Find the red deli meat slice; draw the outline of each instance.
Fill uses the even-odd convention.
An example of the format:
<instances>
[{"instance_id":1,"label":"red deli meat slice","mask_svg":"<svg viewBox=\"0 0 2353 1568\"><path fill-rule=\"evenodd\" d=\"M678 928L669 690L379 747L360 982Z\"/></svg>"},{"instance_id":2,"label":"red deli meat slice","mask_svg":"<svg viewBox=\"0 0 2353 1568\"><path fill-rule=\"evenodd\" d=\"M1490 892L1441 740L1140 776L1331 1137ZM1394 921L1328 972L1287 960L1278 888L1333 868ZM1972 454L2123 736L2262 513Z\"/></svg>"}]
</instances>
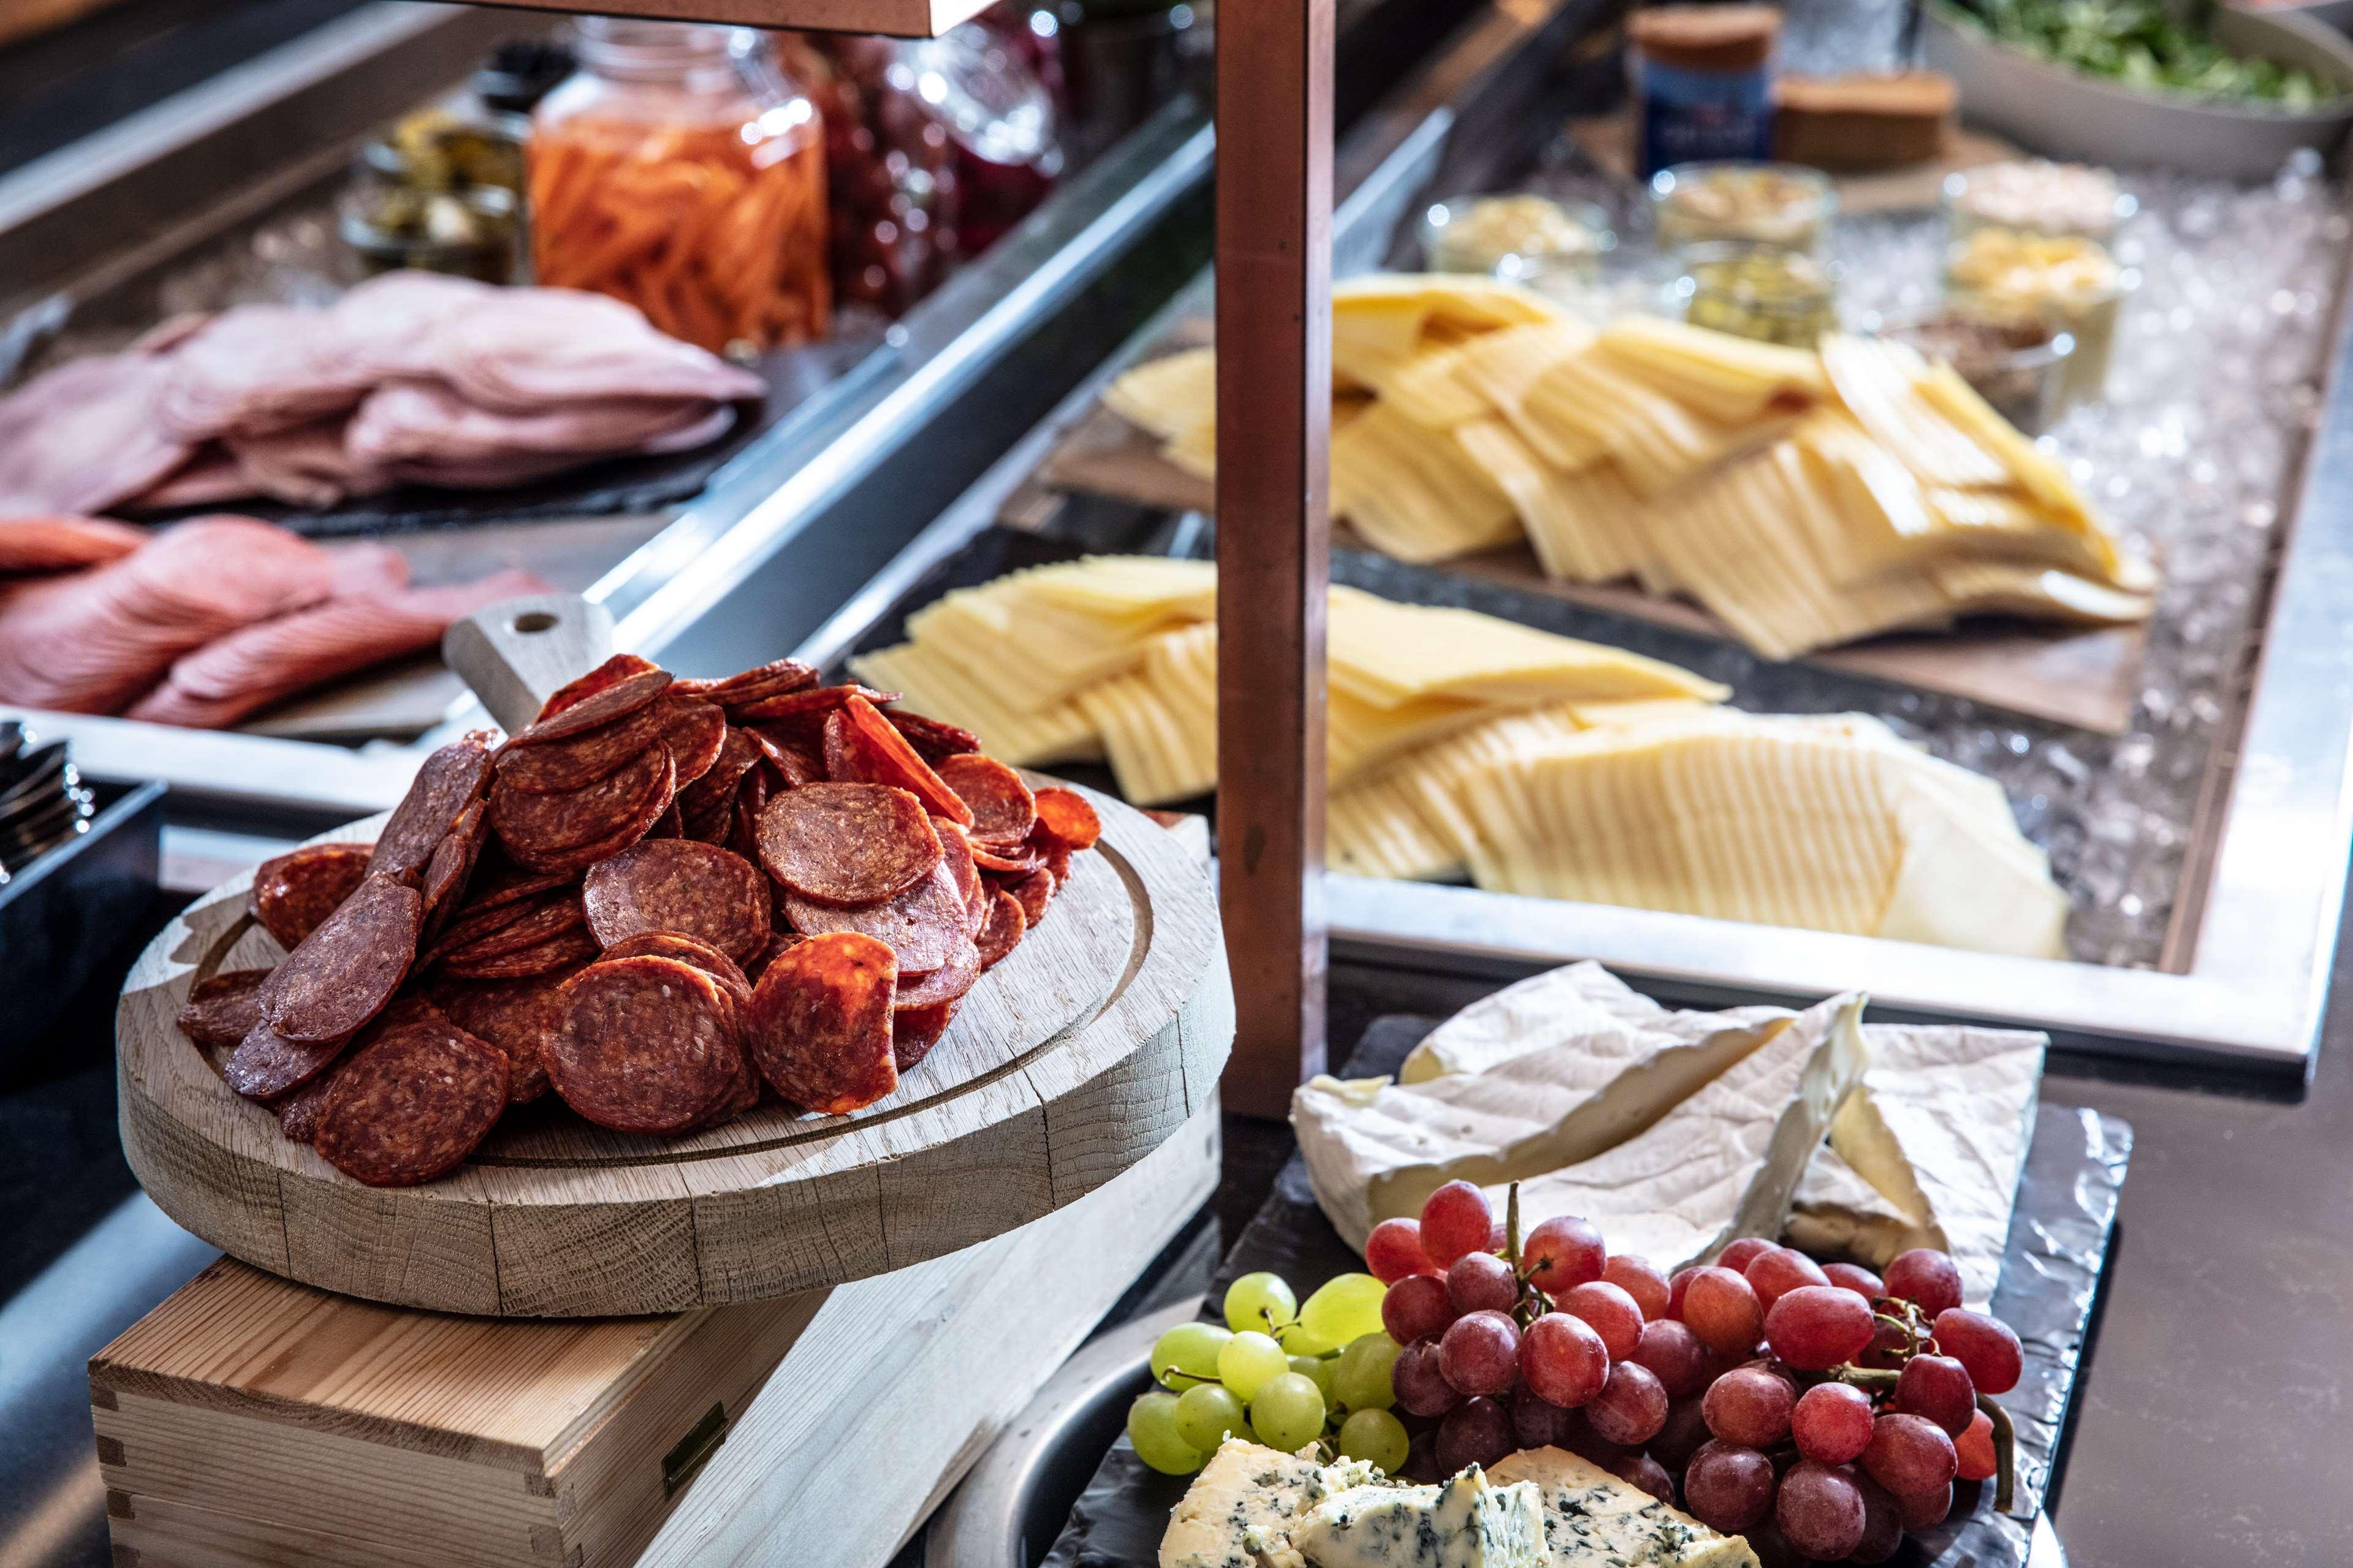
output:
<instances>
[{"instance_id":1,"label":"red deli meat slice","mask_svg":"<svg viewBox=\"0 0 2353 1568\"><path fill-rule=\"evenodd\" d=\"M1040 869L1011 884L1008 889L1019 903L1029 927L1034 927L1042 920L1055 890L1051 871Z\"/></svg>"},{"instance_id":2,"label":"red deli meat slice","mask_svg":"<svg viewBox=\"0 0 2353 1568\"><path fill-rule=\"evenodd\" d=\"M744 970L724 952L698 939L675 931L649 931L625 939L607 949L603 956L608 960L638 956L657 956L675 959L704 972L720 984L721 990L736 1004L740 1013L750 1005L753 988Z\"/></svg>"},{"instance_id":3,"label":"red deli meat slice","mask_svg":"<svg viewBox=\"0 0 2353 1568\"><path fill-rule=\"evenodd\" d=\"M735 1005L709 974L677 959L640 956L594 963L566 983L565 1021L543 1047L553 1086L565 1101L589 1121L616 1131L644 1133L674 1132L695 1121L729 1094L737 1078L741 1047Z\"/></svg>"},{"instance_id":4,"label":"red deli meat slice","mask_svg":"<svg viewBox=\"0 0 2353 1568\"><path fill-rule=\"evenodd\" d=\"M731 711L738 722L745 724L765 723L786 730L804 728L846 705L854 697L877 704L897 700L896 694L881 692L853 683L840 685L797 690L753 702L730 704Z\"/></svg>"},{"instance_id":5,"label":"red deli meat slice","mask_svg":"<svg viewBox=\"0 0 2353 1568\"><path fill-rule=\"evenodd\" d=\"M966 907L968 929L976 936L986 913L985 890L967 836L963 828L944 819L934 819L934 826L943 847L943 864L946 866Z\"/></svg>"},{"instance_id":6,"label":"red deli meat slice","mask_svg":"<svg viewBox=\"0 0 2353 1568\"><path fill-rule=\"evenodd\" d=\"M816 668L787 657L716 681L681 681L684 693L716 702L733 714L745 706L814 686L819 677Z\"/></svg>"},{"instance_id":7,"label":"red deli meat slice","mask_svg":"<svg viewBox=\"0 0 2353 1568\"><path fill-rule=\"evenodd\" d=\"M552 742L590 731L650 704L669 690L673 679L657 667L628 675L550 714L545 714L509 741L511 745L526 746Z\"/></svg>"},{"instance_id":8,"label":"red deli meat slice","mask_svg":"<svg viewBox=\"0 0 2353 1568\"><path fill-rule=\"evenodd\" d=\"M635 654L616 653L594 669L562 686L545 700L535 719L543 721L631 677L656 671L659 667Z\"/></svg>"},{"instance_id":9,"label":"red deli meat slice","mask_svg":"<svg viewBox=\"0 0 2353 1568\"><path fill-rule=\"evenodd\" d=\"M989 890L987 916L976 942L983 969L993 967L1009 954L1026 935L1028 921L1025 907L1014 894L1003 889Z\"/></svg>"},{"instance_id":10,"label":"red deli meat slice","mask_svg":"<svg viewBox=\"0 0 2353 1568\"><path fill-rule=\"evenodd\" d=\"M420 873L464 810L480 798L490 784L493 766L486 732L473 731L427 757L411 786L379 833L369 872L404 879Z\"/></svg>"},{"instance_id":11,"label":"red deli meat slice","mask_svg":"<svg viewBox=\"0 0 2353 1568\"><path fill-rule=\"evenodd\" d=\"M944 721L892 708L884 715L925 761L937 767L941 760L950 756L978 752L981 748L980 738L972 731Z\"/></svg>"},{"instance_id":12,"label":"red deli meat slice","mask_svg":"<svg viewBox=\"0 0 2353 1568\"><path fill-rule=\"evenodd\" d=\"M893 1006L902 1011L930 1006L961 999L977 981L983 970L976 948L968 943L948 965L922 973L911 974L902 972Z\"/></svg>"},{"instance_id":13,"label":"red deli meat slice","mask_svg":"<svg viewBox=\"0 0 2353 1568\"><path fill-rule=\"evenodd\" d=\"M1038 792L1035 798L1039 826L1074 852L1092 847L1102 834L1100 816L1085 798L1071 789L1050 787Z\"/></svg>"},{"instance_id":14,"label":"red deli meat slice","mask_svg":"<svg viewBox=\"0 0 2353 1568\"><path fill-rule=\"evenodd\" d=\"M823 905L787 892L785 911L794 929L809 937L834 932L853 932L875 938L892 948L902 970L917 973L937 969L955 962L958 954L972 944L965 907L945 866L941 866L913 889L888 902L850 908Z\"/></svg>"},{"instance_id":15,"label":"red deli meat slice","mask_svg":"<svg viewBox=\"0 0 2353 1568\"><path fill-rule=\"evenodd\" d=\"M789 891L807 900L841 906L862 906L889 900L921 884L942 861L942 845L918 799L905 791L869 783L821 783L786 791L758 808L755 838L760 865Z\"/></svg>"},{"instance_id":16,"label":"red deli meat slice","mask_svg":"<svg viewBox=\"0 0 2353 1568\"><path fill-rule=\"evenodd\" d=\"M575 968L597 955L597 946L584 927L566 931L538 943L486 958L443 963L443 973L452 978L483 980L522 978L546 974Z\"/></svg>"},{"instance_id":17,"label":"red deli meat slice","mask_svg":"<svg viewBox=\"0 0 2353 1568\"><path fill-rule=\"evenodd\" d=\"M373 845L335 843L308 846L263 862L256 870L249 898L255 917L280 943L290 950L301 943L364 880L374 848Z\"/></svg>"},{"instance_id":18,"label":"red deli meat slice","mask_svg":"<svg viewBox=\"0 0 2353 1568\"><path fill-rule=\"evenodd\" d=\"M550 1087L543 1055L544 1044L560 1027L567 1007L565 986L575 970L566 970L525 978L470 984L451 993L446 1005L453 1023L500 1048L508 1057L511 1071L509 1103L521 1105L536 1100Z\"/></svg>"},{"instance_id":19,"label":"red deli meat slice","mask_svg":"<svg viewBox=\"0 0 2353 1568\"><path fill-rule=\"evenodd\" d=\"M447 1020L426 1019L385 1031L339 1069L317 1120L313 1146L329 1163L364 1184L382 1186L411 1185L433 1180L459 1165L480 1144L509 1104L512 1071L506 1054Z\"/></svg>"},{"instance_id":20,"label":"red deli meat slice","mask_svg":"<svg viewBox=\"0 0 2353 1568\"><path fill-rule=\"evenodd\" d=\"M287 1138L297 1142L309 1143L314 1142L319 1118L341 1069L338 1065L322 1072L276 1102L275 1109L281 1132Z\"/></svg>"},{"instance_id":21,"label":"red deli meat slice","mask_svg":"<svg viewBox=\"0 0 2353 1568\"><path fill-rule=\"evenodd\" d=\"M487 802L478 800L464 810L437 847L421 881L424 912L420 942L430 943L456 912L466 892L488 833Z\"/></svg>"},{"instance_id":22,"label":"red deli meat slice","mask_svg":"<svg viewBox=\"0 0 2353 1568\"><path fill-rule=\"evenodd\" d=\"M921 1063L944 1034L962 1001L958 998L923 1006L900 1009L893 1014L893 1061L897 1071L903 1076Z\"/></svg>"},{"instance_id":23,"label":"red deli meat slice","mask_svg":"<svg viewBox=\"0 0 2353 1568\"><path fill-rule=\"evenodd\" d=\"M534 946L586 924L586 914L576 890L565 886L527 900L520 900L470 918L453 928L441 944L425 955L429 962L473 963Z\"/></svg>"},{"instance_id":24,"label":"red deli meat slice","mask_svg":"<svg viewBox=\"0 0 2353 1568\"><path fill-rule=\"evenodd\" d=\"M663 704L656 701L596 728L559 741L502 748L497 756L498 784L529 793L554 793L581 789L614 773L663 740L667 727Z\"/></svg>"},{"instance_id":25,"label":"red deli meat slice","mask_svg":"<svg viewBox=\"0 0 2353 1568\"><path fill-rule=\"evenodd\" d=\"M656 705L663 720L662 741L671 752L679 788L682 789L705 775L720 759L729 728L723 710L715 704L670 695Z\"/></svg>"},{"instance_id":26,"label":"red deli meat slice","mask_svg":"<svg viewBox=\"0 0 2353 1568\"><path fill-rule=\"evenodd\" d=\"M263 968L220 972L195 984L176 1019L179 1029L199 1047L234 1050L259 1022L259 989L270 972Z\"/></svg>"},{"instance_id":27,"label":"red deli meat slice","mask_svg":"<svg viewBox=\"0 0 2353 1568\"><path fill-rule=\"evenodd\" d=\"M261 1018L274 1032L292 1041L316 1043L348 1037L385 1008L415 962L421 927L422 898L417 889L385 876L371 875L274 970L261 991Z\"/></svg>"},{"instance_id":28,"label":"red deli meat slice","mask_svg":"<svg viewBox=\"0 0 2353 1568\"><path fill-rule=\"evenodd\" d=\"M824 755L828 777L836 781L862 780L905 789L915 795L929 813L971 827L973 812L864 697L853 695L841 708L827 718L824 733Z\"/></svg>"},{"instance_id":29,"label":"red deli meat slice","mask_svg":"<svg viewBox=\"0 0 2353 1568\"><path fill-rule=\"evenodd\" d=\"M970 807L972 838L1001 852L1018 847L1029 834L1036 815L1032 793L1013 769L999 761L975 753L947 756L937 764L937 776Z\"/></svg>"},{"instance_id":30,"label":"red deli meat slice","mask_svg":"<svg viewBox=\"0 0 2353 1568\"><path fill-rule=\"evenodd\" d=\"M582 886L587 921L598 943L607 947L648 931L673 931L694 937L718 948L738 963L765 949L771 931L769 882L757 867L724 848L689 839L648 839L593 867Z\"/></svg>"},{"instance_id":31,"label":"red deli meat slice","mask_svg":"<svg viewBox=\"0 0 2353 1568\"><path fill-rule=\"evenodd\" d=\"M283 1037L264 1022L257 1022L223 1064L223 1079L234 1091L248 1098L263 1100L272 1100L315 1078L344 1052L350 1036L320 1042L297 1042Z\"/></svg>"},{"instance_id":32,"label":"red deli meat slice","mask_svg":"<svg viewBox=\"0 0 2353 1568\"><path fill-rule=\"evenodd\" d=\"M889 947L868 937L844 931L818 936L789 948L769 963L755 989L747 1035L761 1075L786 1100L822 1115L845 1115L889 1095L898 1085L892 1046L892 1013L897 969Z\"/></svg>"},{"instance_id":33,"label":"red deli meat slice","mask_svg":"<svg viewBox=\"0 0 2353 1568\"><path fill-rule=\"evenodd\" d=\"M512 787L502 779L491 790L491 826L509 854L522 864L553 870L545 862L564 858L566 852L610 838L636 821L640 837L667 807L673 792L667 784L672 775L667 749L654 743L611 773L582 788L538 794Z\"/></svg>"}]
</instances>

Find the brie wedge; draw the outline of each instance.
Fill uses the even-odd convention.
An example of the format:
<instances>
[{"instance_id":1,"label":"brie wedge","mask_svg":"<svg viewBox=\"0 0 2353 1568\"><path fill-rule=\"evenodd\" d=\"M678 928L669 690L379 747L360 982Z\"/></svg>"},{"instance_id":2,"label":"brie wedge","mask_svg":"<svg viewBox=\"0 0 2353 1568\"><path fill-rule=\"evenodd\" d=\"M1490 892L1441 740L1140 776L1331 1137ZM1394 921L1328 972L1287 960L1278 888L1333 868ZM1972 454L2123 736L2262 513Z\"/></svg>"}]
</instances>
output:
<instances>
[{"instance_id":1,"label":"brie wedge","mask_svg":"<svg viewBox=\"0 0 2353 1568\"><path fill-rule=\"evenodd\" d=\"M1836 1113L1870 1063L1871 1049L1859 1025L1864 998L1850 993L1810 1008L1640 1133L1599 1155L1520 1183L1520 1210L1523 1231L1556 1215L1581 1215L1599 1228L1611 1254L1636 1253L1667 1274L1712 1256L1736 1236L1779 1234L1799 1179ZM1499 1185L1487 1195L1502 1213L1508 1194Z\"/></svg>"},{"instance_id":2,"label":"brie wedge","mask_svg":"<svg viewBox=\"0 0 2353 1568\"><path fill-rule=\"evenodd\" d=\"M1741 1536L1725 1536L1582 1458L1559 1448L1550 1447L1514 1453L1497 1464L1492 1473L1499 1482L1532 1484L1539 1490L1550 1563L1557 1568L1758 1568L1758 1559Z\"/></svg>"}]
</instances>

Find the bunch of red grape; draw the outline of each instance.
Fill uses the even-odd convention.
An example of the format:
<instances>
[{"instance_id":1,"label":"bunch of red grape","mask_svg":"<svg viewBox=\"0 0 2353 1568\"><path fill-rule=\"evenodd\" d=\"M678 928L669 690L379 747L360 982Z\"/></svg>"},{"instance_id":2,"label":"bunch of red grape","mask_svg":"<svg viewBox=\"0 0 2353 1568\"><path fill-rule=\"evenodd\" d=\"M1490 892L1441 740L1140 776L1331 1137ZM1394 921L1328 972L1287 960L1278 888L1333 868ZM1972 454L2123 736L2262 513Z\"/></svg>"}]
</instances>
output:
<instances>
[{"instance_id":1,"label":"bunch of red grape","mask_svg":"<svg viewBox=\"0 0 2353 1568\"><path fill-rule=\"evenodd\" d=\"M1382 1322L1401 1349L1391 1371L1398 1408L1415 1418L1406 1476L1432 1481L1472 1463L1491 1466L1516 1449L1551 1445L1570 1450L1722 1531L1746 1535L1763 1558L1884 1563L1907 1531L1930 1528L1952 1510L1955 1481L1983 1481L2007 1470L2010 1426L1989 1397L2014 1388L2023 1369L2020 1341L1997 1319L1962 1308L1959 1274L1947 1254L1922 1248L1894 1258L1883 1278L1850 1263L1822 1264L1761 1237L1734 1240L1714 1262L1666 1276L1641 1257L1609 1255L1599 1230L1582 1218L1551 1217L1514 1241L1478 1187L1454 1181L1430 1196L1419 1220L1389 1219L1374 1227L1366 1250L1367 1268L1387 1284Z\"/></svg>"}]
</instances>

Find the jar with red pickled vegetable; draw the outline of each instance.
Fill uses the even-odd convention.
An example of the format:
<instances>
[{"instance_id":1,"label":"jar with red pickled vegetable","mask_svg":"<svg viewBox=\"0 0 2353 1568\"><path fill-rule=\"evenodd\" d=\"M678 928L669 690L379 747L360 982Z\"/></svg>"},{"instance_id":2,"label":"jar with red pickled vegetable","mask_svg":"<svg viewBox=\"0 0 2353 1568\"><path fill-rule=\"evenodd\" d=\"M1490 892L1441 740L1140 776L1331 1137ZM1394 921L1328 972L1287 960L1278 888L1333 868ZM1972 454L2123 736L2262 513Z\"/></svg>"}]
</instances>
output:
<instances>
[{"instance_id":1,"label":"jar with red pickled vegetable","mask_svg":"<svg viewBox=\"0 0 2353 1568\"><path fill-rule=\"evenodd\" d=\"M902 42L889 75L891 85L908 95L929 121L944 131L954 153L958 189L958 239L965 255L976 257L1042 201L1057 184L1064 166L1054 98L1025 53L982 23L967 23L937 38Z\"/></svg>"},{"instance_id":2,"label":"jar with red pickled vegetable","mask_svg":"<svg viewBox=\"0 0 2353 1568\"><path fill-rule=\"evenodd\" d=\"M830 314L824 134L818 113L746 31L703 26L586 17L578 26L579 71L543 100L534 113L528 152L533 250L537 283L607 293L638 307L664 332L736 357L824 336Z\"/></svg>"}]
</instances>

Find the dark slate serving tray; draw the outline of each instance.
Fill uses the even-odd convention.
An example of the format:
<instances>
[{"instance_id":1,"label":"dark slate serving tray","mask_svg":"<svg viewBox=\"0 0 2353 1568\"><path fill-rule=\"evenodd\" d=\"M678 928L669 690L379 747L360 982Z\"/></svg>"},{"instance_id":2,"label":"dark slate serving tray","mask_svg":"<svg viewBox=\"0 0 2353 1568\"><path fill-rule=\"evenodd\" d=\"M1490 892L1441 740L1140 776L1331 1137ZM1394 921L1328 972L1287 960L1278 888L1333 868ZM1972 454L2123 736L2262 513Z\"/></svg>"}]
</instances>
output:
<instances>
[{"instance_id":1,"label":"dark slate serving tray","mask_svg":"<svg viewBox=\"0 0 2353 1568\"><path fill-rule=\"evenodd\" d=\"M2091 1110L2046 1105L2041 1110L2022 1177L1993 1310L2019 1333L2026 1354L2020 1387L2001 1398L2017 1428L2020 1457L2015 1517L1995 1515L1990 1487L1957 1487L1954 1516L1935 1530L1910 1538L1892 1562L1898 1568L2023 1568L2029 1558L2031 1524L2061 1458L2072 1397L2094 1318L2133 1139L2130 1124ZM1189 1479L1161 1475L1142 1465L1123 1436L1107 1455L1040 1568L1154 1568L1170 1511ZM1296 1152L1279 1174L1273 1192L1230 1250L1208 1299L1217 1303L1229 1281L1242 1273L1270 1268L1302 1289L1363 1265L1315 1205L1303 1161ZM1408 1052L1440 1019L1388 1016L1375 1023L1341 1074L1351 1078L1396 1073Z\"/></svg>"}]
</instances>

